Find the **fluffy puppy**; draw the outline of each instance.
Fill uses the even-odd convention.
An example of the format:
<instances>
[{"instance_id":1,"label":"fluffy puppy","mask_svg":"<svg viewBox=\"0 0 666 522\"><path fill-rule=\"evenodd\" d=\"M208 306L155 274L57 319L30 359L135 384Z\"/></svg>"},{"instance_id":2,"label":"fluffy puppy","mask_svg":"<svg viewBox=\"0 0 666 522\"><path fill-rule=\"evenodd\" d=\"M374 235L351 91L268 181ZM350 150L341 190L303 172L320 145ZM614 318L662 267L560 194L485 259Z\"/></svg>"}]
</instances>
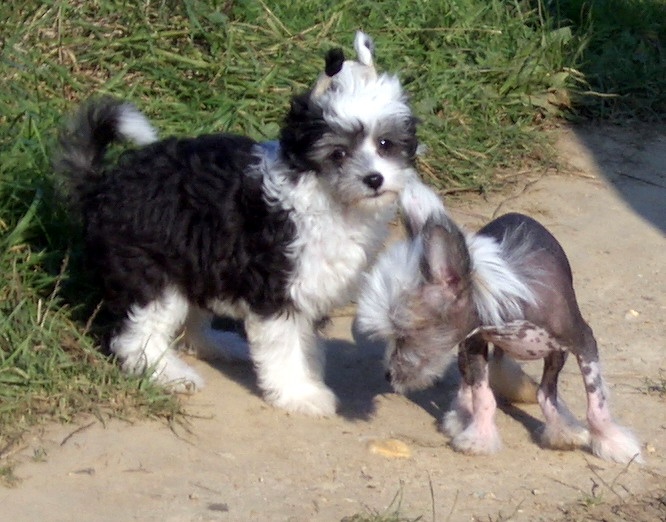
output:
<instances>
[{"instance_id":1,"label":"fluffy puppy","mask_svg":"<svg viewBox=\"0 0 666 522\"><path fill-rule=\"evenodd\" d=\"M277 142L258 143L246 137L222 134L157 141L155 131L143 115L129 103L107 99L86 104L61 135L61 151L55 167L67 177L70 193L82 216L88 258L100 276L108 308L120 317L118 326L109 346L127 372L145 374L180 391L201 387L202 379L174 353L171 346L184 324L208 327L211 312L244 321L249 349L266 401L286 410L314 415L332 415L336 408L336 397L323 381L316 326L335 306L346 303L355 292L361 275L381 247L405 183L415 182L416 123L397 77L375 72L371 39L359 32L354 42L359 61L345 61L341 49L326 55L326 69L310 91L293 98ZM142 147L125 153L114 166L103 166L106 147L115 140L128 140ZM215 336L194 331L192 337L204 342Z\"/></svg>"}]
</instances>

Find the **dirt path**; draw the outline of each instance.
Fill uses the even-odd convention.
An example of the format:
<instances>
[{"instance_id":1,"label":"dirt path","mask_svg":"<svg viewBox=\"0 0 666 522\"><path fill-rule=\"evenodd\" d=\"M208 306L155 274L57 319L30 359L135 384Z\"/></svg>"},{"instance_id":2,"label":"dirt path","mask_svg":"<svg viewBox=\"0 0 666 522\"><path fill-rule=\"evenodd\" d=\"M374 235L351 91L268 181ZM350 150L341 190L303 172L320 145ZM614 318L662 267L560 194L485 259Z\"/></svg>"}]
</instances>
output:
<instances>
[{"instance_id":1,"label":"dirt path","mask_svg":"<svg viewBox=\"0 0 666 522\"><path fill-rule=\"evenodd\" d=\"M455 379L408 399L391 393L383 379L379 345L356 346L350 334L351 317L337 317L329 330L327 380L342 399L342 415L332 419L313 419L285 414L266 405L257 394L251 369L244 365L194 363L207 379L206 389L188 400L189 431L178 430L178 436L161 423L143 422L131 425L116 420L104 426L93 419L80 419L75 426L49 426L31 440L19 455L16 473L23 481L15 489L0 489L0 520L21 522L38 520L153 521L333 521L368 510L383 512L392 503L405 516L441 521L496 520L666 520L666 445L666 398L647 388L666 384L665 340L666 335L666 130L627 133L608 128L561 132L559 147L567 171L523 178L503 193L488 197L470 196L446 201L461 223L476 229L494 214L514 210L529 213L547 225L567 249L574 270L581 309L596 333L617 419L634 429L644 443L646 466L623 466L604 462L582 451L559 452L540 449L530 437L542 421L538 406L503 406L497 417L505 448L493 457L469 457L454 453L435 426L451 399ZM571 408L582 418L585 397L576 364L569 360L562 378L562 391ZM372 439L400 438L413 453L408 459L390 458L369 452ZM540 364L529 365L526 370L538 376Z\"/></svg>"}]
</instances>

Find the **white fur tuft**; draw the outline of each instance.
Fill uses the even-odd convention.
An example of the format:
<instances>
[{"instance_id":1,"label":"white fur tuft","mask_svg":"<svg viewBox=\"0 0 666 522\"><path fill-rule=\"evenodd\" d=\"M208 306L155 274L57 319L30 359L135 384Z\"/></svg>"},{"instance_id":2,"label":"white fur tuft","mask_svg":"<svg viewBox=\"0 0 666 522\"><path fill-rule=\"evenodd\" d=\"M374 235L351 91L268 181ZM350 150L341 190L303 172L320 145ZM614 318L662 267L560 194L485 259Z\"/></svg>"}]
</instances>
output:
<instances>
[{"instance_id":1,"label":"white fur tuft","mask_svg":"<svg viewBox=\"0 0 666 522\"><path fill-rule=\"evenodd\" d=\"M402 302L403 296L415 291L420 281L419 260L422 249L421 242L411 241L404 241L395 244L382 254L372 271L366 275L358 301L357 324L360 331L371 334L373 338L389 339L394 337L394 326L391 319L394 315L391 308Z\"/></svg>"},{"instance_id":2,"label":"white fur tuft","mask_svg":"<svg viewBox=\"0 0 666 522\"><path fill-rule=\"evenodd\" d=\"M331 125L352 130L357 129L360 122L370 132L378 121L389 118L411 118L412 114L408 105L399 80L395 75L383 74L377 76L356 73L358 69L364 67L357 64L345 64L344 68L333 78L333 87L325 92L315 100L322 108L325 120Z\"/></svg>"},{"instance_id":3,"label":"white fur tuft","mask_svg":"<svg viewBox=\"0 0 666 522\"><path fill-rule=\"evenodd\" d=\"M473 411L472 396L472 387L462 382L449 411L444 415L442 423L442 429L449 437L454 438L464 431L467 426L471 423Z\"/></svg>"},{"instance_id":4,"label":"white fur tuft","mask_svg":"<svg viewBox=\"0 0 666 522\"><path fill-rule=\"evenodd\" d=\"M158 140L157 132L146 117L131 104L124 104L119 108L120 112L118 122L118 132L126 139L131 141L140 146L147 145Z\"/></svg>"},{"instance_id":5,"label":"white fur tuft","mask_svg":"<svg viewBox=\"0 0 666 522\"><path fill-rule=\"evenodd\" d=\"M537 398L545 418L545 424L539 436L541 446L552 449L568 450L589 445L590 439L590 433L576 418L570 411L561 398L555 398L547 396L544 390L540 389L537 394Z\"/></svg>"},{"instance_id":6,"label":"white fur tuft","mask_svg":"<svg viewBox=\"0 0 666 522\"><path fill-rule=\"evenodd\" d=\"M472 415L471 420L464 430L454 436L451 442L452 447L457 451L468 454L479 455L485 455L497 453L502 447L501 439L495 423L496 402L493 394L489 387L487 381L472 388ZM461 422L464 422L464 410L456 410ZM449 428L452 432L454 427L449 419Z\"/></svg>"},{"instance_id":7,"label":"white fur tuft","mask_svg":"<svg viewBox=\"0 0 666 522\"><path fill-rule=\"evenodd\" d=\"M466 239L473 265L473 283L474 299L482 325L499 325L513 318L520 317L522 313L522 302L535 303L536 298L529 287L523 280L511 267L505 257L500 244L493 238L476 234L467 236Z\"/></svg>"},{"instance_id":8,"label":"white fur tuft","mask_svg":"<svg viewBox=\"0 0 666 522\"><path fill-rule=\"evenodd\" d=\"M401 209L405 218L408 222L412 232L415 234L422 229L427 220L432 217L443 216L448 215L442 201L435 191L415 177L409 180L400 196L399 201Z\"/></svg>"},{"instance_id":9,"label":"white fur tuft","mask_svg":"<svg viewBox=\"0 0 666 522\"><path fill-rule=\"evenodd\" d=\"M633 461L639 464L644 463L641 453L640 444L630 430L613 423L605 429L603 433L592 433L591 447L593 454L605 460L611 460L620 463L626 463Z\"/></svg>"},{"instance_id":10,"label":"white fur tuft","mask_svg":"<svg viewBox=\"0 0 666 522\"><path fill-rule=\"evenodd\" d=\"M373 66L373 43L371 38L366 34L361 31L357 31L354 42L354 47L357 53L358 61L365 66Z\"/></svg>"}]
</instances>

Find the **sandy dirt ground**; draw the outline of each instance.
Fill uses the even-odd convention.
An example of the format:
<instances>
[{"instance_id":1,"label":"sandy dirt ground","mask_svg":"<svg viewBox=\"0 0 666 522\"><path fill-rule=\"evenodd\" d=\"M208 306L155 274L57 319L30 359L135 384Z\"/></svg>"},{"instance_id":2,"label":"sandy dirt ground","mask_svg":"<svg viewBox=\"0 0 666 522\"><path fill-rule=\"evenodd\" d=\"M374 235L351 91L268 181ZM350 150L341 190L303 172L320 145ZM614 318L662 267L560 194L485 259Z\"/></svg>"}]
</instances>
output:
<instances>
[{"instance_id":1,"label":"sandy dirt ground","mask_svg":"<svg viewBox=\"0 0 666 522\"><path fill-rule=\"evenodd\" d=\"M465 194L445 200L456 219L473 230L495 215L522 210L543 222L565 246L572 264L581 310L595 330L617 420L633 429L642 442L646 464L624 466L599 460L584 450L565 452L541 449L533 438L543 419L537 405L501 405L497 420L504 446L500 453L483 458L456 454L436 426L452 400L457 377L452 369L438 387L407 397L393 394L383 378L381 345L353 341L351 312L340 314L326 332L327 381L342 399L339 417L318 419L290 415L266 405L258 394L252 369L247 364L192 362L207 380L207 388L186 400L187 427L172 429L160 422L100 422L92 418L79 418L74 425L51 425L36 431L12 458L21 484L14 488L0 488L0 521L337 521L358 513L391 513L398 508L402 516L437 521L666 520L666 396L658 394L666 383L666 168L666 129L625 130L606 127L558 130L559 168L510 176L506 190L486 196ZM561 392L574 412L583 419L585 404L582 382L575 361L569 359L561 378ZM412 454L407 458L387 457L369 451L374 440L397 439L405 443ZM537 377L540 363L528 363L524 368Z\"/></svg>"}]
</instances>

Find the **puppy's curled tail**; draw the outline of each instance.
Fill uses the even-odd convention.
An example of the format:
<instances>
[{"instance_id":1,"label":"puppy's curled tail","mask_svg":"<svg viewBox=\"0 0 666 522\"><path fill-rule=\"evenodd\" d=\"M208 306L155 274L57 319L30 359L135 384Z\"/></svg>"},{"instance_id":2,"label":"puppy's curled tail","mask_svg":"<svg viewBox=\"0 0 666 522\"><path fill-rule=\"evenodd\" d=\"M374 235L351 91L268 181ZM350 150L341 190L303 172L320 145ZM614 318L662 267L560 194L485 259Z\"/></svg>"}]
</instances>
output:
<instances>
[{"instance_id":1,"label":"puppy's curled tail","mask_svg":"<svg viewBox=\"0 0 666 522\"><path fill-rule=\"evenodd\" d=\"M102 163L108 145L115 141L130 141L138 145L146 145L157 141L157 133L146 117L132 104L108 97L95 100L90 100L82 105L70 121L62 130L59 136L59 151L54 160L54 168L57 173L63 176L66 183L66 192L74 204L82 198L93 183L102 176Z\"/></svg>"},{"instance_id":2,"label":"puppy's curled tail","mask_svg":"<svg viewBox=\"0 0 666 522\"><path fill-rule=\"evenodd\" d=\"M492 355L489 359L489 377L491 389L498 395L511 403L537 403L537 398L538 384L528 375L524 372L521 366L513 359L505 354L500 350L495 348Z\"/></svg>"}]
</instances>

